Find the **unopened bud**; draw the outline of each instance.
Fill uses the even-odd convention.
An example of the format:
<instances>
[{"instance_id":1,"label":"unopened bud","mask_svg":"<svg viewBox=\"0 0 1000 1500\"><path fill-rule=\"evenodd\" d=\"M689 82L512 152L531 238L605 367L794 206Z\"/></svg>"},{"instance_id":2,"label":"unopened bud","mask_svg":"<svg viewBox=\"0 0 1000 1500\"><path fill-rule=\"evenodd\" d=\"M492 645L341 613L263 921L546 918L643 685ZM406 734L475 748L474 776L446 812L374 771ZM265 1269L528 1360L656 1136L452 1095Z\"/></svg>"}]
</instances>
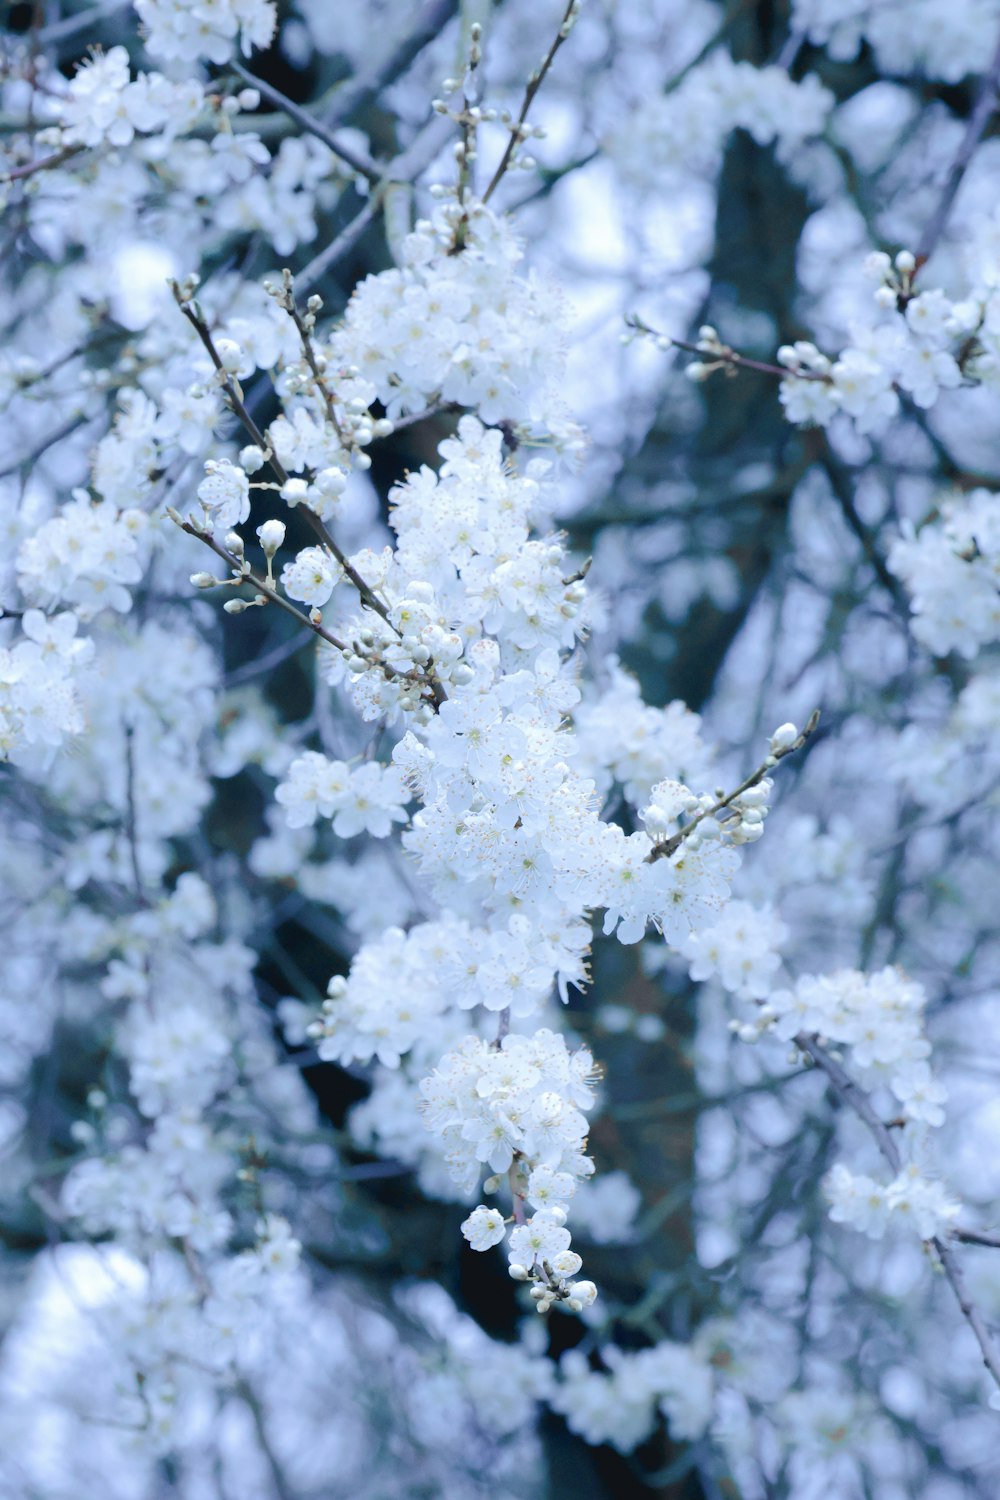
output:
<instances>
[{"instance_id":1,"label":"unopened bud","mask_svg":"<svg viewBox=\"0 0 1000 1500\"><path fill-rule=\"evenodd\" d=\"M257 528L257 535L266 557L272 558L285 540L286 528L283 522L275 519L270 519Z\"/></svg>"},{"instance_id":2,"label":"unopened bud","mask_svg":"<svg viewBox=\"0 0 1000 1500\"><path fill-rule=\"evenodd\" d=\"M799 737L799 732L796 726L790 722L782 725L771 735L770 748L771 754L776 754L781 751L789 749Z\"/></svg>"}]
</instances>

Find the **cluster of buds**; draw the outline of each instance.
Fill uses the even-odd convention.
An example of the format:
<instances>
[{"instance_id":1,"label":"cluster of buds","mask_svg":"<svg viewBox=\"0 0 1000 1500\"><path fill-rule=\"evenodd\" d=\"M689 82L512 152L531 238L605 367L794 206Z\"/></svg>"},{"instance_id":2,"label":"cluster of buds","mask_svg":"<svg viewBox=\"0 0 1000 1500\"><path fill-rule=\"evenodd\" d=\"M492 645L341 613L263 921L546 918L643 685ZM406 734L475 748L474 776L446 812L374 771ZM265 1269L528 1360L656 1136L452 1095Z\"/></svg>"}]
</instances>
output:
<instances>
[{"instance_id":1,"label":"cluster of buds","mask_svg":"<svg viewBox=\"0 0 1000 1500\"><path fill-rule=\"evenodd\" d=\"M323 404L327 420L347 462L349 457L357 468L368 469L371 465L370 457L362 451L374 440L387 437L394 431L394 425L388 418L375 418L370 411L370 394L361 390L360 371L355 367L344 367L330 370L328 357L314 340L317 317L324 305L320 295L310 295L303 312L296 306L293 274L285 267L280 284L270 279L264 282L264 289L294 321L302 345L303 359L284 367L281 380L282 394L289 396L305 394L318 395ZM332 379L336 385L336 395L330 384Z\"/></svg>"},{"instance_id":2,"label":"cluster of buds","mask_svg":"<svg viewBox=\"0 0 1000 1500\"><path fill-rule=\"evenodd\" d=\"M777 352L777 362L792 375L800 379L821 380L827 382L831 379L832 361L811 342L806 340L798 340L793 344L780 346Z\"/></svg>"},{"instance_id":3,"label":"cluster of buds","mask_svg":"<svg viewBox=\"0 0 1000 1500\"><path fill-rule=\"evenodd\" d=\"M357 677L375 671L394 685L400 710L415 715L419 723L429 722L434 708L427 695L428 685L465 685L473 679L473 671L462 659L464 646L460 636L443 628L430 614L422 600L405 599L390 611L389 622L373 619L372 623L357 630L343 656L348 670ZM420 584L414 584L410 592L420 591Z\"/></svg>"},{"instance_id":4,"label":"cluster of buds","mask_svg":"<svg viewBox=\"0 0 1000 1500\"><path fill-rule=\"evenodd\" d=\"M322 520L326 520L334 513L337 503L347 484L348 475L343 469L335 465L330 465L306 477L296 476L290 477L281 487L279 492L282 499L292 508L302 503Z\"/></svg>"},{"instance_id":5,"label":"cluster of buds","mask_svg":"<svg viewBox=\"0 0 1000 1500\"><path fill-rule=\"evenodd\" d=\"M735 363L735 351L721 340L717 331L713 326L705 324L699 328L695 347L699 353L709 356L707 360L694 361L685 368L685 376L693 382L698 383L706 380L718 370L724 370L727 375L734 377L737 373L737 367ZM673 340L661 338L657 340L661 347L668 349L673 347Z\"/></svg>"},{"instance_id":6,"label":"cluster of buds","mask_svg":"<svg viewBox=\"0 0 1000 1500\"><path fill-rule=\"evenodd\" d=\"M549 1257L539 1256L529 1265L512 1258L507 1269L512 1280L530 1285L529 1294L538 1313L544 1315L556 1306L564 1306L569 1312L579 1313L594 1303L598 1294L596 1285L590 1280L573 1281L582 1266L582 1258L572 1249L563 1249ZM546 1217L561 1224L565 1223L566 1215L564 1210L555 1207L545 1210Z\"/></svg>"},{"instance_id":7,"label":"cluster of buds","mask_svg":"<svg viewBox=\"0 0 1000 1500\"><path fill-rule=\"evenodd\" d=\"M348 986L345 976L334 976L328 981L327 994L321 1005L321 1018L309 1022L305 1029L307 1037L311 1040L317 1042L334 1034L337 1026L336 1014L338 1003L346 995Z\"/></svg>"},{"instance_id":8,"label":"cluster of buds","mask_svg":"<svg viewBox=\"0 0 1000 1500\"><path fill-rule=\"evenodd\" d=\"M740 794L728 804L726 821L720 827L726 841L732 845L738 846L754 842L762 836L773 783L769 778L764 778Z\"/></svg>"},{"instance_id":9,"label":"cluster of buds","mask_svg":"<svg viewBox=\"0 0 1000 1500\"><path fill-rule=\"evenodd\" d=\"M874 252L865 258L863 268L866 276L878 285L874 295L877 306L885 310L896 308L902 311L913 295L913 281L917 268L916 258L912 252L905 250L898 252L893 262L885 252Z\"/></svg>"}]
</instances>

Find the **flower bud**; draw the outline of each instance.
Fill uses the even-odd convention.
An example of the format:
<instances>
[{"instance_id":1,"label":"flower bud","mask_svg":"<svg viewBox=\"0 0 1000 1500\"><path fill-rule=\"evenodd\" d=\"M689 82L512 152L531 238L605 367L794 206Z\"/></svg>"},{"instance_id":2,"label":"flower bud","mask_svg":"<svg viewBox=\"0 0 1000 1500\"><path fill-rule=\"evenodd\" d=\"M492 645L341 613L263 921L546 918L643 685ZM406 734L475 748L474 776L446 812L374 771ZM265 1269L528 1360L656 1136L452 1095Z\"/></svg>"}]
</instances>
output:
<instances>
[{"instance_id":1,"label":"flower bud","mask_svg":"<svg viewBox=\"0 0 1000 1500\"><path fill-rule=\"evenodd\" d=\"M799 737L799 732L796 726L790 722L782 725L772 734L770 741L770 748L771 754L776 754L780 751L789 749Z\"/></svg>"},{"instance_id":2,"label":"flower bud","mask_svg":"<svg viewBox=\"0 0 1000 1500\"><path fill-rule=\"evenodd\" d=\"M257 528L257 534L266 557L272 558L285 540L286 527L280 520L270 519Z\"/></svg>"}]
</instances>

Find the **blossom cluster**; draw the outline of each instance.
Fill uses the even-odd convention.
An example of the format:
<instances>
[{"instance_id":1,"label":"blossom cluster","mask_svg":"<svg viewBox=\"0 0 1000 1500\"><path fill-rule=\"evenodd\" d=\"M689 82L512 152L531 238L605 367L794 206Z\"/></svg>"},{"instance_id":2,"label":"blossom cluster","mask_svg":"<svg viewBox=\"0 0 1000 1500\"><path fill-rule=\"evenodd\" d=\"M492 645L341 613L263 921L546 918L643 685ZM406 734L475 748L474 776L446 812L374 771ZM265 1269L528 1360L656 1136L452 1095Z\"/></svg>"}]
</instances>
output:
<instances>
[{"instance_id":1,"label":"blossom cluster","mask_svg":"<svg viewBox=\"0 0 1000 1500\"><path fill-rule=\"evenodd\" d=\"M997 8L993 0L961 0L943 7L940 0L916 0L904 7L874 4L870 0L793 0L792 17L793 29L814 44L825 48L838 61L853 59L863 42L870 46L880 67L900 75L913 73L955 84L984 66L983 39L997 23Z\"/></svg>"},{"instance_id":2,"label":"blossom cluster","mask_svg":"<svg viewBox=\"0 0 1000 1500\"><path fill-rule=\"evenodd\" d=\"M739 1029L748 1040L769 1030L785 1042L814 1037L823 1045L843 1049L846 1060L860 1084L877 1098L884 1095L903 1118L899 1145L912 1156L891 1185L880 1186L840 1165L828 1180L834 1219L856 1225L876 1238L890 1221L913 1225L924 1239L945 1231L959 1209L952 1197L920 1164L926 1130L943 1125L948 1091L933 1073L929 1060L931 1049L922 1023L926 997L922 987L907 978L898 968L888 967L868 975L846 970L823 976L802 975L792 989L774 989L759 1006L754 1022Z\"/></svg>"},{"instance_id":3,"label":"blossom cluster","mask_svg":"<svg viewBox=\"0 0 1000 1500\"><path fill-rule=\"evenodd\" d=\"M985 646L1000 640L1000 521L994 492L976 488L967 493L948 495L941 500L936 515L918 530L910 524L891 545L887 563L909 593L913 612L912 629L916 640L941 657L954 650L970 660Z\"/></svg>"},{"instance_id":4,"label":"blossom cluster","mask_svg":"<svg viewBox=\"0 0 1000 1500\"><path fill-rule=\"evenodd\" d=\"M237 44L247 56L254 47L266 48L270 45L276 24L276 8L272 0L206 0L136 0L135 8L147 32L147 45L152 54L167 59L190 63L203 58L215 64L223 64L229 60Z\"/></svg>"},{"instance_id":5,"label":"blossom cluster","mask_svg":"<svg viewBox=\"0 0 1000 1500\"><path fill-rule=\"evenodd\" d=\"M842 1163L837 1163L825 1180L824 1188L830 1207L830 1216L833 1221L846 1224L873 1239L881 1239L890 1223L909 1225L923 1241L946 1233L961 1207L941 1181L923 1175L916 1164L910 1162L889 1184L881 1183L865 1174L855 1173Z\"/></svg>"},{"instance_id":6,"label":"blossom cluster","mask_svg":"<svg viewBox=\"0 0 1000 1500\"><path fill-rule=\"evenodd\" d=\"M174 82L160 73L140 74L132 80L127 49L118 46L90 58L76 71L58 108L63 145L127 147L136 133L162 134L166 140L191 128L204 108L203 92L194 79Z\"/></svg>"},{"instance_id":7,"label":"blossom cluster","mask_svg":"<svg viewBox=\"0 0 1000 1500\"><path fill-rule=\"evenodd\" d=\"M443 1138L450 1174L464 1189L474 1187L487 1164L497 1185L497 1174L507 1174L515 1211L508 1247L510 1271L516 1281L533 1281L532 1294L541 1313L558 1301L565 1301L574 1312L593 1301L597 1291L592 1283L572 1280L583 1262L570 1248L566 1209L573 1196L577 1180L593 1172L593 1163L584 1153L588 1124L581 1110L593 1103L594 1060L586 1048L570 1053L562 1036L543 1027L530 1038L509 1034L496 1046L471 1036L446 1057L420 1087L428 1128ZM463 1224L463 1232L474 1249L485 1250L507 1237L507 1225L501 1213L480 1204ZM535 1211L526 1219L524 1209L526 1201Z\"/></svg>"},{"instance_id":8,"label":"blossom cluster","mask_svg":"<svg viewBox=\"0 0 1000 1500\"><path fill-rule=\"evenodd\" d=\"M508 129L514 161L532 170L512 115L479 109L480 26L463 17L462 105L415 134L440 173L440 141L456 123L456 187L407 181L398 160L358 181L359 213L326 124L329 111L354 129L370 51L392 38L384 99L407 142L426 110L448 28L410 52L406 5L380 0L353 18L349 34L318 0L281 10L281 67L296 73L311 34L335 57L312 127L264 86L274 114L225 66L271 45L279 8L271 0L138 0L130 44L94 53L73 70L51 39L61 22L13 48L2 86L21 285L5 289L0 401L13 440L1 496L0 758L14 795L3 799L5 1082L26 1096L49 1053L44 1119L59 1136L54 1176L26 1142L34 1114L0 1107L0 1149L37 1214L92 1242L83 1277L108 1350L96 1380L71 1363L84 1433L108 1430L152 1455L149 1471L127 1471L120 1493L143 1494L176 1473L178 1485L308 1495L364 1446L377 1399L399 1417L383 1446L421 1492L532 1493L518 1464L540 1401L586 1441L633 1452L663 1420L707 1485L747 1494L909 1494L923 1483L909 1457L915 1432L948 1399L977 1398L972 1358L926 1362L888 1464L858 1475L840 1461L865 1452L873 1399L842 1389L848 1340L867 1337L859 1289L869 1261L814 1252L809 1178L827 1194L831 1218L877 1239L897 1224L914 1232L897 1245L903 1278L957 1227L958 1195L939 1179L929 1131L955 1128L932 1064L923 987L864 952L924 965L929 989L947 966L991 998L999 556L992 490L951 494L918 532L909 526L888 549L913 610L913 635L936 655L985 653L979 676L906 657L905 610L895 619L855 593L838 517L811 509L810 479L781 475L755 447L722 504L705 501L683 406L684 462L696 478L640 484L600 468L561 481L584 430L569 412L588 385L578 317L498 206L511 183L478 199L477 134ZM827 251L845 221L864 227L842 192L860 154L847 111L881 88L888 115L918 94L900 81L910 69L951 83L983 69L998 0L918 0L911 7L797 0L780 64L755 68L723 48L711 0L590 8L578 54L631 57L628 120L598 151L593 180L676 190L678 239L730 136L745 130L808 192L800 262L822 247L824 312L798 302L766 339L816 312L815 328L837 303L842 274ZM869 257L878 284L838 357L803 339L779 354L785 417L829 427L829 453L851 466L945 393L974 382L994 398L1000 369L1000 298L995 295L999 217L955 221L971 245L936 290L909 252ZM375 1315L338 1267L388 1250L384 1222L363 1218L365 1177L411 1172L427 1197L462 1204L464 1241L476 1252L503 1247L511 1276L541 1314L561 1306L588 1325L557 1369L544 1352L545 1330L529 1318L516 1343L473 1329L439 1287L400 1284ZM577 542L612 494L624 567L634 569L633 499L651 540L698 538L706 553L634 587L632 624L652 602L673 631L650 635L647 661L617 608L592 591ZM799 818L772 807L772 768L803 738L786 723L771 737L764 765L728 797L711 735L735 746L786 696L829 704L836 750L809 758ZM643 1211L638 1134L618 1121L683 1115L691 1075L700 1090L680 1133L691 1174ZM647 703L622 651L664 700L685 690L688 605L703 603L719 619L703 677L705 720L678 701ZM280 267L323 231L323 295L334 304L349 240L366 267L397 262L365 277L334 316ZM599 447L649 422L659 476L665 425L630 398L592 398ZM906 179L908 118L878 191L880 240L915 245L892 175ZM635 1061L635 1096L612 1100L607 1132L587 1140L601 1103L592 1047ZM661 1274L655 1230L685 1196L696 1247L688 1274ZM491 72L536 47L522 0L496 6ZM351 1075L343 1130L318 1127L312 1065L334 1062ZM524 222L575 221L573 166L544 178ZM676 1047L672 991L648 981L684 967L701 991L694 1033ZM772 1050L732 1047L718 989L751 1004L744 1041L771 1035L789 1068L767 1075ZM804 38L839 58L866 42L864 88L834 69L788 68ZM634 1247L596 1306L578 1245ZM623 979L612 1004L570 994L589 985L594 924L615 942L596 954ZM551 115L600 140L608 100L566 95ZM889 503L923 505L932 493L916 441ZM743 362L706 323L694 377ZM950 161L959 101L934 95L933 146ZM802 1055L851 1071L835 1112ZM677 25L684 60L663 92L660 50L643 45ZM733 1321L689 1331L691 1305L717 1290ZM909 724L871 732L871 706L904 691ZM0 1419L0 1489L28 1446ZM730 291L680 277L728 329ZM281 669L312 630L316 681ZM913 801L927 820L901 842L895 801ZM879 1177L859 1146L865 1123L891 1164ZM887 646L859 667L856 635L871 627ZM300 924L320 950L286 951L282 926ZM833 1119L852 1160L827 1171ZM212 1465L197 1448L208 1426L224 1432ZM962 189L989 181L988 141ZM782 558L778 582L758 579L758 557ZM695 522L663 517L683 490ZM613 1140L628 1170L598 1173ZM315 1279L299 1274L301 1252L316 1242ZM18 1380L0 1359L0 1407Z\"/></svg>"},{"instance_id":9,"label":"blossom cluster","mask_svg":"<svg viewBox=\"0 0 1000 1500\"><path fill-rule=\"evenodd\" d=\"M361 281L348 304L344 321L325 351L333 362L351 367L372 386L391 417L450 402L476 411L484 423L538 424L571 448L580 445L580 433L569 420L557 392L565 358L559 292L533 272L519 272L523 251L508 222L475 203L441 205L434 219L422 221L403 244L401 266ZM459 219L467 238L460 255L452 253Z\"/></svg>"},{"instance_id":10,"label":"blossom cluster","mask_svg":"<svg viewBox=\"0 0 1000 1500\"><path fill-rule=\"evenodd\" d=\"M663 96L650 99L610 138L609 149L628 180L661 189L664 180L681 174L713 175L719 168L727 138L737 129L747 130L760 145L775 143L780 158L788 159L803 143L823 133L835 100L813 73L796 83L781 66L755 67L748 62L736 62L727 51L719 49L690 71L677 87Z\"/></svg>"}]
</instances>

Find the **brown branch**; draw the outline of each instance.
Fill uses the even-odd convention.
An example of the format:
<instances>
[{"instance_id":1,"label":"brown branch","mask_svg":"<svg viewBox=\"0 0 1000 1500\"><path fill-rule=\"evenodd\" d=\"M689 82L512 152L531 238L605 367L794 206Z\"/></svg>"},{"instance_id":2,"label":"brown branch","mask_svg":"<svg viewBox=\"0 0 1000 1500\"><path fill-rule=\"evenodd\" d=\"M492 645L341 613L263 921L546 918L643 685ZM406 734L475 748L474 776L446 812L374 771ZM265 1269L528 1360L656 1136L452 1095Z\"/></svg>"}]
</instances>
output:
<instances>
[{"instance_id":1,"label":"brown branch","mask_svg":"<svg viewBox=\"0 0 1000 1500\"><path fill-rule=\"evenodd\" d=\"M332 241L309 262L296 276L296 283L307 290L314 286L338 260L347 255L383 206L385 187L384 183L373 191L359 212Z\"/></svg>"}]
</instances>

